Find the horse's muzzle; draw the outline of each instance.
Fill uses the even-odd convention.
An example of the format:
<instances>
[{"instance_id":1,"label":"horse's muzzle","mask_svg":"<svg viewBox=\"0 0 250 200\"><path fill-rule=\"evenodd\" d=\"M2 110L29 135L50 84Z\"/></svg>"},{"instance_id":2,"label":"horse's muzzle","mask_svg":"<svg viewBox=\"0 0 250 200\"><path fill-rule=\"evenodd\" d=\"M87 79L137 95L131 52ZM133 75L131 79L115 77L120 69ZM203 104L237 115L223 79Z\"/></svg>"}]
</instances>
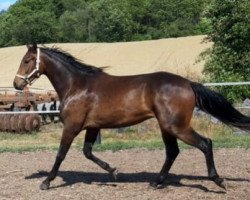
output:
<instances>
[{"instance_id":1,"label":"horse's muzzle","mask_svg":"<svg viewBox=\"0 0 250 200\"><path fill-rule=\"evenodd\" d=\"M14 80L13 85L15 89L19 90L23 90L26 85L27 85L26 81L25 81L22 79L16 77Z\"/></svg>"}]
</instances>

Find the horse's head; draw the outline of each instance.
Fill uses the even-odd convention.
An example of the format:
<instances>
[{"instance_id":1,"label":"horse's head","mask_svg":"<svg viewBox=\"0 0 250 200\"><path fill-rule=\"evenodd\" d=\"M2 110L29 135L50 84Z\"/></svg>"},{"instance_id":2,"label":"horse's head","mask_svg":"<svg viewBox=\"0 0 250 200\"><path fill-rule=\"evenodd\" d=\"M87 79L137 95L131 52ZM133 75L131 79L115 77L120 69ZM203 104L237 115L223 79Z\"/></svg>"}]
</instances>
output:
<instances>
[{"instance_id":1,"label":"horse's head","mask_svg":"<svg viewBox=\"0 0 250 200\"><path fill-rule=\"evenodd\" d=\"M21 90L28 84L30 84L31 85L40 75L42 73L40 63L40 50L35 43L32 45L27 45L28 50L26 54L24 56L22 60L13 83L15 89Z\"/></svg>"}]
</instances>

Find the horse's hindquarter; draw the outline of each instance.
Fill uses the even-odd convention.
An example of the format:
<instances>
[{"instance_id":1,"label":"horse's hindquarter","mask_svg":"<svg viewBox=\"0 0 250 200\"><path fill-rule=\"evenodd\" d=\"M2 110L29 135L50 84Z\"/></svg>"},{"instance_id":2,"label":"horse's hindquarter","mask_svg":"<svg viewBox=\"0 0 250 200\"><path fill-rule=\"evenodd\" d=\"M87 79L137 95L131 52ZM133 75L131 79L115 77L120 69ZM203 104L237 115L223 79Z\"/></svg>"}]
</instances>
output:
<instances>
[{"instance_id":1,"label":"horse's hindquarter","mask_svg":"<svg viewBox=\"0 0 250 200\"><path fill-rule=\"evenodd\" d=\"M162 75L158 73L158 84L154 85L155 97L154 102L155 114L157 118L162 129L171 129L171 131L177 131L185 129L189 127L190 122L195 104L195 96L193 91L190 85L190 81L177 75L172 74L168 73L163 73Z\"/></svg>"}]
</instances>

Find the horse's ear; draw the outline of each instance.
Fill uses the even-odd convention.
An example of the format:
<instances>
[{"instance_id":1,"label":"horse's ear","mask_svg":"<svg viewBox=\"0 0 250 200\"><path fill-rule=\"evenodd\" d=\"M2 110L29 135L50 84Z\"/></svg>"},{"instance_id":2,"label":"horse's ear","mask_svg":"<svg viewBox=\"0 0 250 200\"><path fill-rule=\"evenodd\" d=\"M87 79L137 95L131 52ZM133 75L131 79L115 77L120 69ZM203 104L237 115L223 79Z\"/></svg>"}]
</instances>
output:
<instances>
[{"instance_id":1,"label":"horse's ear","mask_svg":"<svg viewBox=\"0 0 250 200\"><path fill-rule=\"evenodd\" d=\"M32 45L28 44L26 44L27 49L30 49Z\"/></svg>"},{"instance_id":2,"label":"horse's ear","mask_svg":"<svg viewBox=\"0 0 250 200\"><path fill-rule=\"evenodd\" d=\"M31 46L31 44L27 44L26 46L30 52L31 51L36 52L37 48L37 44L35 43L34 42Z\"/></svg>"}]
</instances>

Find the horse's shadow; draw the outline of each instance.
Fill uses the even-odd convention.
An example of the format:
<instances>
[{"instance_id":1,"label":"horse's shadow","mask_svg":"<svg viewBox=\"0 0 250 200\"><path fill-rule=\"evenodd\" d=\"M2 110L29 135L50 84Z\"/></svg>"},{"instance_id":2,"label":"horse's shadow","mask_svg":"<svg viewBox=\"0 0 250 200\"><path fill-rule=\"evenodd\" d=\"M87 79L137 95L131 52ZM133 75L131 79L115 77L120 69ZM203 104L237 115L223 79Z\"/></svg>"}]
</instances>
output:
<instances>
[{"instance_id":1,"label":"horse's shadow","mask_svg":"<svg viewBox=\"0 0 250 200\"><path fill-rule=\"evenodd\" d=\"M52 187L50 188L56 188L63 187L76 184L77 183L82 183L89 184L94 183L98 185L117 187L117 183L148 183L156 178L158 174L156 173L143 172L139 173L119 173L116 181L114 181L108 173L80 172L82 171L58 171L58 176L62 178L65 183L64 184ZM169 174L166 181L164 183L162 189L168 186L181 187L186 187L199 189L205 192L222 193L226 191L222 190L217 191L211 190L199 184L187 184L181 183L181 179L194 180L208 180L208 177L204 176L198 176L179 174L181 175ZM25 179L33 179L38 178L47 177L48 172L42 171L37 172L25 177ZM225 178L226 181L241 182L250 182L250 180L242 178Z\"/></svg>"}]
</instances>

